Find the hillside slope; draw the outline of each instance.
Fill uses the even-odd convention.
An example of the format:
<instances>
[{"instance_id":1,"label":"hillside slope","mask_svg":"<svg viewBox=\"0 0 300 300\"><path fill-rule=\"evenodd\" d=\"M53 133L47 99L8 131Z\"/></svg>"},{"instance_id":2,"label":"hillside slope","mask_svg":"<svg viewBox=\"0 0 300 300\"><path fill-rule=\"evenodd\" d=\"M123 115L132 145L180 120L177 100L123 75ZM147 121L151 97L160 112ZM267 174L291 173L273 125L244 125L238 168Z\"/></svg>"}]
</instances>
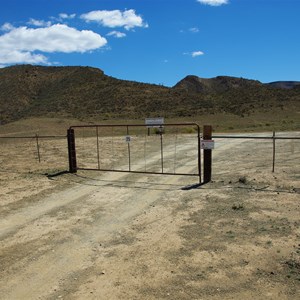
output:
<instances>
[{"instance_id":1,"label":"hillside slope","mask_svg":"<svg viewBox=\"0 0 300 300\"><path fill-rule=\"evenodd\" d=\"M197 77L198 76L188 75L183 79L176 84L174 88L179 88L184 89L190 92L213 93L220 93L228 91L233 89L244 88L249 88L253 87L260 88L264 85L258 81L226 76L220 76L213 78L209 79Z\"/></svg>"},{"instance_id":2,"label":"hillside slope","mask_svg":"<svg viewBox=\"0 0 300 300\"><path fill-rule=\"evenodd\" d=\"M289 89L300 88L300 82L298 81L278 81L274 82L268 83L269 86L276 88Z\"/></svg>"},{"instance_id":3,"label":"hillside slope","mask_svg":"<svg viewBox=\"0 0 300 300\"><path fill-rule=\"evenodd\" d=\"M300 90L296 84L296 88L283 89L273 85L263 84L258 81L232 77L221 76L210 79L204 79L194 76L187 76L172 88L150 84L121 80L105 75L103 71L95 68L87 67L48 67L25 65L19 65L0 69L0 112L1 124L30 117L56 117L85 119L89 118L108 119L133 119L156 116L163 116L168 118L200 116L206 114L228 113L240 116L249 116L258 113L273 113L279 110L295 112L299 111L300 97Z\"/></svg>"},{"instance_id":4,"label":"hillside slope","mask_svg":"<svg viewBox=\"0 0 300 300\"><path fill-rule=\"evenodd\" d=\"M0 95L1 119L3 123L34 116L57 116L83 118L97 116L101 118L138 118L142 115L147 115L167 114L171 116L180 114L181 107L186 111L193 111L193 103L188 101L187 92L179 93L175 90L161 86L116 79L105 75L101 70L88 67L45 67L25 65L0 69ZM197 95L197 102L205 101L202 95Z\"/></svg>"}]
</instances>

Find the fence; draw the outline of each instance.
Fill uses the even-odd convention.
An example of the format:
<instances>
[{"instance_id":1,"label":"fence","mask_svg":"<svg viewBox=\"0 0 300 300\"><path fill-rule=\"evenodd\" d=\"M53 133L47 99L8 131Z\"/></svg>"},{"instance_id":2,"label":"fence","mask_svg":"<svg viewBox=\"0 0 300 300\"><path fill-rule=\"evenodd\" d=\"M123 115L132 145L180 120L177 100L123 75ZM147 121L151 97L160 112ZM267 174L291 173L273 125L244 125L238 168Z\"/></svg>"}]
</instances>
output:
<instances>
[{"instance_id":1,"label":"fence","mask_svg":"<svg viewBox=\"0 0 300 300\"><path fill-rule=\"evenodd\" d=\"M33 136L5 136L0 137L0 161L1 171L20 172L34 172L36 171L45 173L58 170L67 170L68 164L68 157L66 136L40 136L37 134Z\"/></svg>"},{"instance_id":2,"label":"fence","mask_svg":"<svg viewBox=\"0 0 300 300\"><path fill-rule=\"evenodd\" d=\"M234 170L238 173L246 170L263 171L270 170L270 172L284 172L292 174L295 178L300 178L300 132L286 133L255 133L251 134L213 135L213 137L216 143L216 147L213 153L213 164L215 165L213 169L213 174L217 174L219 172L217 164L216 166L217 161L227 166L227 170ZM227 172L223 168L223 172Z\"/></svg>"},{"instance_id":3,"label":"fence","mask_svg":"<svg viewBox=\"0 0 300 300\"><path fill-rule=\"evenodd\" d=\"M213 178L217 174L222 177L227 171L219 169L217 163L219 162L224 166L226 165L228 172L234 170L237 172L242 172L246 169L263 170L270 170L270 172L285 172L293 173L296 179L300 180L300 132L288 133L275 133L232 135L212 135L216 143L213 152ZM68 160L68 152L66 136L44 136L35 135L22 137L12 136L5 136L0 137L0 166L2 172L8 171L15 172L42 172L44 173L67 170L69 169ZM119 139L115 134L113 138L111 132L107 131L101 145L111 149L112 145L116 147L123 147L124 159L127 159L125 155L128 150L128 145ZM172 152L176 154L176 148L179 144L186 143L196 143L195 139L189 139L189 134L183 132L172 137ZM88 144L84 143L89 140L89 132L82 132L82 138L78 144L81 150L85 163L89 164ZM118 148L113 148L113 152L107 149L103 152L108 155L100 161L102 168L107 163L114 164L115 160L114 155ZM131 151L136 151L137 157L144 158L144 151L149 151L150 148L141 147L133 143ZM174 154L171 160L166 160L164 169L174 170ZM132 161L132 167L143 167L143 158L136 161ZM149 140L149 145L153 145L151 139L160 139L159 135L153 135ZM92 159L97 162L97 152L94 151ZM185 155L192 155L197 156L196 152ZM186 162L190 158L186 156Z\"/></svg>"}]
</instances>

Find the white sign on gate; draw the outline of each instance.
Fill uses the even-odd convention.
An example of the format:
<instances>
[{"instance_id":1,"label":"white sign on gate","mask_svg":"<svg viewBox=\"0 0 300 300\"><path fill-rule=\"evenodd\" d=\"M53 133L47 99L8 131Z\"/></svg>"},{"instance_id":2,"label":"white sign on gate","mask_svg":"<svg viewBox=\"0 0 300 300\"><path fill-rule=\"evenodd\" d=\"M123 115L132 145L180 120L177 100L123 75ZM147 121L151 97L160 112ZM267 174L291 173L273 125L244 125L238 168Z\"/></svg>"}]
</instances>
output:
<instances>
[{"instance_id":1,"label":"white sign on gate","mask_svg":"<svg viewBox=\"0 0 300 300\"><path fill-rule=\"evenodd\" d=\"M130 143L131 141L131 136L125 136L125 141L126 143Z\"/></svg>"},{"instance_id":2,"label":"white sign on gate","mask_svg":"<svg viewBox=\"0 0 300 300\"><path fill-rule=\"evenodd\" d=\"M215 146L214 140L201 140L201 149L207 150L211 150L214 149L214 144Z\"/></svg>"},{"instance_id":3,"label":"white sign on gate","mask_svg":"<svg viewBox=\"0 0 300 300\"><path fill-rule=\"evenodd\" d=\"M158 117L160 118L146 118L145 120L145 124L148 128L161 127L162 127L164 123L164 118L162 117Z\"/></svg>"}]
</instances>

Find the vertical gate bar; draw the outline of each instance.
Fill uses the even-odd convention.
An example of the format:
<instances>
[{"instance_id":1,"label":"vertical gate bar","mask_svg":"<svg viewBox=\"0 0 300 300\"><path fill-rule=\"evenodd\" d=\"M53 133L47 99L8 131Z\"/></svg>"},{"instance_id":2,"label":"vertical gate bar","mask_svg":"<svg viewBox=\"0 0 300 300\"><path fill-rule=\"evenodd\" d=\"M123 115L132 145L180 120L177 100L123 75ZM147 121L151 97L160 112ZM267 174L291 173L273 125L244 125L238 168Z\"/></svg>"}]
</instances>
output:
<instances>
[{"instance_id":1,"label":"vertical gate bar","mask_svg":"<svg viewBox=\"0 0 300 300\"><path fill-rule=\"evenodd\" d=\"M98 168L100 171L100 162L99 147L99 137L98 130L98 126L96 126L97 143L97 154Z\"/></svg>"},{"instance_id":2,"label":"vertical gate bar","mask_svg":"<svg viewBox=\"0 0 300 300\"><path fill-rule=\"evenodd\" d=\"M131 170L131 156L130 145L130 141L127 143L128 147L128 157L129 169L129 173ZM129 127L127 124L127 136L129 136Z\"/></svg>"},{"instance_id":3,"label":"vertical gate bar","mask_svg":"<svg viewBox=\"0 0 300 300\"><path fill-rule=\"evenodd\" d=\"M275 135L275 131L273 131L273 137L272 135L273 143L273 158L272 171L274 174L275 170L275 156L276 152L275 147L276 146L275 143L276 140Z\"/></svg>"},{"instance_id":4,"label":"vertical gate bar","mask_svg":"<svg viewBox=\"0 0 300 300\"><path fill-rule=\"evenodd\" d=\"M38 134L36 134L36 139L37 151L39 163L41 162L40 155L40 150L39 143Z\"/></svg>"},{"instance_id":5,"label":"vertical gate bar","mask_svg":"<svg viewBox=\"0 0 300 300\"><path fill-rule=\"evenodd\" d=\"M177 152L177 141L178 127L176 128L175 137L175 142L174 157L174 175L176 172L176 168Z\"/></svg>"},{"instance_id":6,"label":"vertical gate bar","mask_svg":"<svg viewBox=\"0 0 300 300\"><path fill-rule=\"evenodd\" d=\"M198 171L199 179L199 183L200 185L202 181L201 174L202 176L201 171L201 141L200 128L197 124L198 140Z\"/></svg>"},{"instance_id":7,"label":"vertical gate bar","mask_svg":"<svg viewBox=\"0 0 300 300\"><path fill-rule=\"evenodd\" d=\"M212 167L212 150L210 149L204 149L204 183L207 183L211 181ZM204 125L203 134L203 139L206 140L211 140L212 136L212 126L208 125Z\"/></svg>"},{"instance_id":8,"label":"vertical gate bar","mask_svg":"<svg viewBox=\"0 0 300 300\"><path fill-rule=\"evenodd\" d=\"M147 151L146 146L147 148L147 136L145 133L144 148L144 158L145 170L146 173L147 169L147 162L146 157Z\"/></svg>"},{"instance_id":9,"label":"vertical gate bar","mask_svg":"<svg viewBox=\"0 0 300 300\"><path fill-rule=\"evenodd\" d=\"M112 127L112 141L111 139L112 144L112 148L110 149L112 149L111 154L112 152L112 170L114 170L114 148L113 139L114 131L114 127Z\"/></svg>"},{"instance_id":10,"label":"vertical gate bar","mask_svg":"<svg viewBox=\"0 0 300 300\"><path fill-rule=\"evenodd\" d=\"M163 153L163 135L162 131L163 129L161 125L160 127L160 133L161 149L161 165L162 173L164 173L164 168Z\"/></svg>"}]
</instances>

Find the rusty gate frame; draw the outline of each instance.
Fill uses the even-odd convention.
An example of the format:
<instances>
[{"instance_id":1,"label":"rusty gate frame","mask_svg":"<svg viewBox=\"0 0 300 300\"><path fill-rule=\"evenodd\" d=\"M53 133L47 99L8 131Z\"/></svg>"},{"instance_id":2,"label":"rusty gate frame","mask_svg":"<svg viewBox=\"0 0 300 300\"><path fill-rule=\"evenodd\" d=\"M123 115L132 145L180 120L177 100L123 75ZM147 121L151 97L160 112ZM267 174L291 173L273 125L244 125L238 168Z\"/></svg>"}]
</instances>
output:
<instances>
[{"instance_id":1,"label":"rusty gate frame","mask_svg":"<svg viewBox=\"0 0 300 300\"><path fill-rule=\"evenodd\" d=\"M144 124L109 124L87 125L78 125L72 126L68 129L67 134L68 145L69 163L69 173L75 173L79 170L90 170L101 171L114 172L135 173L148 174L169 175L192 176L198 176L200 185L202 183L201 160L201 142L200 127L197 123L191 122L193 123L181 123L157 124L151 124L151 127L156 127L160 129L161 143L161 152L162 168L161 172L137 171L131 170L130 163L130 150L129 153L129 166L128 170L121 170L97 168L79 168L77 165L76 154L75 137L75 133L74 129L79 128L96 128L97 140L98 138L98 128L103 127L122 127L126 128L127 135L129 135L129 127L144 127L148 128L148 126ZM193 174L187 173L180 173L164 172L163 167L163 151L162 147L163 141L163 137L162 128L168 126L183 126L195 126L197 129L197 140L198 138L197 147L198 152L197 159L197 166L198 172ZM206 174L206 166L204 169L204 183L209 182L211 174L209 176L209 180ZM204 164L207 165L205 162L206 160L206 150L204 150ZM205 126L204 129L205 132Z\"/></svg>"}]
</instances>

